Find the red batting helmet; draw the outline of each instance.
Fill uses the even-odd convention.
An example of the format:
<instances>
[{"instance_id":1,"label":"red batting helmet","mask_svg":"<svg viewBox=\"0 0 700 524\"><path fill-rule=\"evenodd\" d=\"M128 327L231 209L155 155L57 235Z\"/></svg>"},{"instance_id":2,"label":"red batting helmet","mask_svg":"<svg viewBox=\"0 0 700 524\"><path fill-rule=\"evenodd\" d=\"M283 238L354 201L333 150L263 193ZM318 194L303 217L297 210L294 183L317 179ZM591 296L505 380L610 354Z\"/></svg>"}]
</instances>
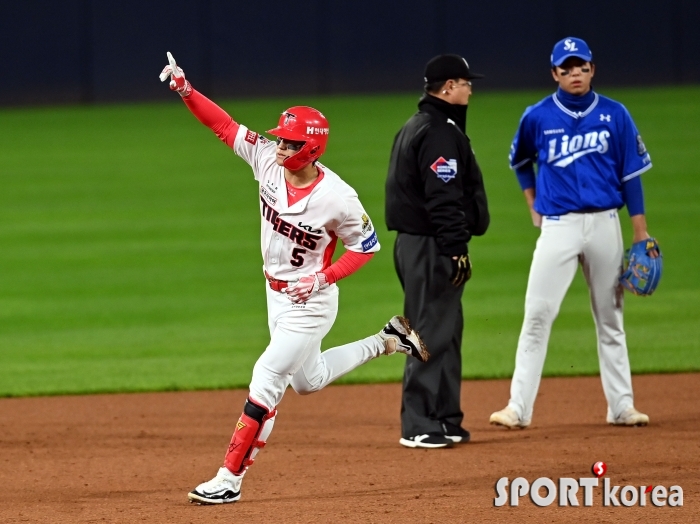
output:
<instances>
[{"instance_id":1,"label":"red batting helmet","mask_svg":"<svg viewBox=\"0 0 700 524\"><path fill-rule=\"evenodd\" d=\"M299 151L285 160L283 166L292 171L299 170L320 157L325 152L329 131L329 124L324 115L315 109L307 106L296 106L288 109L282 113L277 127L268 131L268 133L286 140L301 141L306 142Z\"/></svg>"}]
</instances>

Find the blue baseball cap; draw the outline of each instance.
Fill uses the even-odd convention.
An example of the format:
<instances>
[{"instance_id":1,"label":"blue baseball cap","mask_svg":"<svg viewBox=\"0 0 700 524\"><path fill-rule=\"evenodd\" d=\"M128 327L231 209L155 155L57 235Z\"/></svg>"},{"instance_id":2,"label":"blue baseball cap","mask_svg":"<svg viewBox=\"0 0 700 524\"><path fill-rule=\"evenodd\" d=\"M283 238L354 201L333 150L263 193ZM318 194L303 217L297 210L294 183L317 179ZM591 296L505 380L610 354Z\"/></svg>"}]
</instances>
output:
<instances>
[{"instance_id":1,"label":"blue baseball cap","mask_svg":"<svg viewBox=\"0 0 700 524\"><path fill-rule=\"evenodd\" d=\"M578 57L585 61L590 62L592 61L592 53L586 42L581 39L573 37L568 37L556 43L551 54L551 66L560 66L564 61L570 57Z\"/></svg>"}]
</instances>

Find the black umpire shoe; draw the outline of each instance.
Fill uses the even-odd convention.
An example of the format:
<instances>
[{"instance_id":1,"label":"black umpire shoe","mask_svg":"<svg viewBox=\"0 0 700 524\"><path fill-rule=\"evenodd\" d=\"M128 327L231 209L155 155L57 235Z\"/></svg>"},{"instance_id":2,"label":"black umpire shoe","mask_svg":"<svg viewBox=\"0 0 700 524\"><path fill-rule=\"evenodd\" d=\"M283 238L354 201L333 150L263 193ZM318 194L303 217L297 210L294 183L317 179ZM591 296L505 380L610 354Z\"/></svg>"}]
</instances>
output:
<instances>
[{"instance_id":1,"label":"black umpire shoe","mask_svg":"<svg viewBox=\"0 0 700 524\"><path fill-rule=\"evenodd\" d=\"M445 437L455 443L468 443L470 440L470 432L460 426L457 426L450 423L443 422L442 425L445 433L444 434Z\"/></svg>"},{"instance_id":2,"label":"black umpire shoe","mask_svg":"<svg viewBox=\"0 0 700 524\"><path fill-rule=\"evenodd\" d=\"M453 441L442 434L430 433L432 434L427 434L419 435L407 438L401 438L399 442L403 446L411 448L424 448L429 449L448 448L453 446Z\"/></svg>"}]
</instances>

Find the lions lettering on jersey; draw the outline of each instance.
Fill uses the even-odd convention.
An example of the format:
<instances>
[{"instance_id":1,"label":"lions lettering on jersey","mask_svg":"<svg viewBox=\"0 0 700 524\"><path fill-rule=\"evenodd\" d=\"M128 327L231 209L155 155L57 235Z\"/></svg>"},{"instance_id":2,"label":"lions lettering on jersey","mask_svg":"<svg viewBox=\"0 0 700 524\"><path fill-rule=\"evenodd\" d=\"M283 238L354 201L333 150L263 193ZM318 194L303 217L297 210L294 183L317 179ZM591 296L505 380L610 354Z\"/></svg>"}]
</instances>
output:
<instances>
[{"instance_id":1,"label":"lions lettering on jersey","mask_svg":"<svg viewBox=\"0 0 700 524\"><path fill-rule=\"evenodd\" d=\"M608 140L610 137L610 133L607 129L602 131L593 131L589 132L584 135L575 135L570 138L568 135L561 136L561 142L559 137L549 140L549 145L547 163L551 163L558 159L558 161L553 164L558 167L563 167L567 166L577 159L591 153L597 152L603 154L607 152L609 148Z\"/></svg>"},{"instance_id":2,"label":"lions lettering on jersey","mask_svg":"<svg viewBox=\"0 0 700 524\"><path fill-rule=\"evenodd\" d=\"M457 174L457 159L452 159L446 160L441 155L430 167L442 181L446 183L455 178Z\"/></svg>"}]
</instances>

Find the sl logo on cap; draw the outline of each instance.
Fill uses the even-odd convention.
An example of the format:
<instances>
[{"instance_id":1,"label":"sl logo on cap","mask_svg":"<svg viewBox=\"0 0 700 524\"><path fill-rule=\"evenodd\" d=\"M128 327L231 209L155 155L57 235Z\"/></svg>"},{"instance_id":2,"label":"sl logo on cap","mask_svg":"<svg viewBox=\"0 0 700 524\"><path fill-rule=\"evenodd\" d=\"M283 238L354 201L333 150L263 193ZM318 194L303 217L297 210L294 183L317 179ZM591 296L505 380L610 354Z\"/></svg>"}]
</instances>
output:
<instances>
[{"instance_id":1,"label":"sl logo on cap","mask_svg":"<svg viewBox=\"0 0 700 524\"><path fill-rule=\"evenodd\" d=\"M431 168L441 180L446 183L455 178L457 174L457 159L451 159L447 160L440 156L431 166Z\"/></svg>"},{"instance_id":2,"label":"sl logo on cap","mask_svg":"<svg viewBox=\"0 0 700 524\"><path fill-rule=\"evenodd\" d=\"M576 42L575 42L570 39L566 39L564 45L564 49L568 51L578 51L578 49L576 46Z\"/></svg>"}]
</instances>

